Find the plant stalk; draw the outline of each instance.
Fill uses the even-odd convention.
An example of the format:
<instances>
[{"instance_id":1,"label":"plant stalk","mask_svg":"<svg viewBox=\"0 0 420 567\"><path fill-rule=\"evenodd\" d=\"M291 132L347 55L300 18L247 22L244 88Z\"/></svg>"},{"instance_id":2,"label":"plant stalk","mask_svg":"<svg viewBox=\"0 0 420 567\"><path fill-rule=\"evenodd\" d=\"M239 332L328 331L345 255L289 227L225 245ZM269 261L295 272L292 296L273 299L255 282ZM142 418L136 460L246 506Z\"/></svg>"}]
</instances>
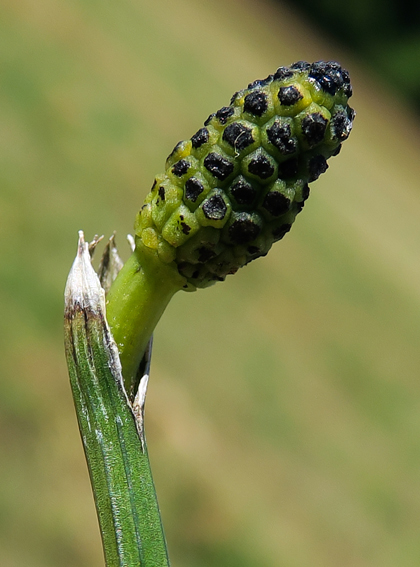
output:
<instances>
[{"instance_id":1,"label":"plant stalk","mask_svg":"<svg viewBox=\"0 0 420 567\"><path fill-rule=\"evenodd\" d=\"M137 386L137 373L146 348L155 327L173 295L185 285L185 279L180 275L172 264L165 264L160 260L155 252L148 249L139 241L131 256L124 265L110 288L106 302L107 320L114 338L118 346L126 390L130 399L133 399Z\"/></svg>"},{"instance_id":2,"label":"plant stalk","mask_svg":"<svg viewBox=\"0 0 420 567\"><path fill-rule=\"evenodd\" d=\"M143 424L145 399L150 359L146 360L138 391L133 402L128 399L123 382L118 352L105 318L105 297L97 276L91 265L88 246L80 237L78 253L66 286L65 339L68 367L77 416L88 466L97 510L107 567L170 567L157 499L149 462Z\"/></svg>"}]
</instances>

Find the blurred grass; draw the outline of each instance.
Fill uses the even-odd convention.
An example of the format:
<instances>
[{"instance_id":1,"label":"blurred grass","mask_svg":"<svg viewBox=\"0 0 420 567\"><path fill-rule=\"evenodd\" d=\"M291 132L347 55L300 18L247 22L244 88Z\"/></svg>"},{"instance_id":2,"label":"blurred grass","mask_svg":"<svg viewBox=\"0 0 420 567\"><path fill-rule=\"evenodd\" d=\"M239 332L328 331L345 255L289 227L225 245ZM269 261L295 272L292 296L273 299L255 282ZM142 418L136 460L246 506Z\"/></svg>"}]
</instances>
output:
<instances>
[{"instance_id":1,"label":"blurred grass","mask_svg":"<svg viewBox=\"0 0 420 567\"><path fill-rule=\"evenodd\" d=\"M219 286L194 294L178 294L156 331L153 373L147 408L148 442L174 567L280 567L415 567L420 562L420 384L420 261L418 125L405 109L360 70L357 62L304 26L289 10L261 2L225 0L209 3L90 0L3 0L0 9L0 231L2 242L0 269L0 564L4 567L83 567L103 564L95 514L62 354L62 291L75 251L77 229L83 228L90 239L96 231L108 235L116 228L123 251L123 235L131 229L136 210L175 143L195 133L209 113L226 104L234 90L296 60L339 59L353 76L357 117L353 134L327 173L314 185L311 197L291 234L267 256Z\"/></svg>"}]
</instances>

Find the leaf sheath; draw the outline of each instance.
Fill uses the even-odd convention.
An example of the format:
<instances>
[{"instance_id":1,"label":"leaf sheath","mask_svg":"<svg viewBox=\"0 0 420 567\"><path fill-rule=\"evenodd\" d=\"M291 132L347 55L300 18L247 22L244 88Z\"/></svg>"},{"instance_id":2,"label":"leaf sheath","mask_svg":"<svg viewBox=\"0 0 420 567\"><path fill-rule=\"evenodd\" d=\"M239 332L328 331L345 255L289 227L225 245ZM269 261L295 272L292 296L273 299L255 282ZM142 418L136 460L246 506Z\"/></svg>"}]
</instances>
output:
<instances>
[{"instance_id":1,"label":"leaf sheath","mask_svg":"<svg viewBox=\"0 0 420 567\"><path fill-rule=\"evenodd\" d=\"M118 352L106 321L104 309L104 295L90 261L87 245L81 240L78 255L71 272L66 290L65 335L66 351L71 384L79 425L93 489L100 526L107 567L168 567L169 563L164 535L144 437L142 408L135 414L124 389Z\"/></svg>"}]
</instances>

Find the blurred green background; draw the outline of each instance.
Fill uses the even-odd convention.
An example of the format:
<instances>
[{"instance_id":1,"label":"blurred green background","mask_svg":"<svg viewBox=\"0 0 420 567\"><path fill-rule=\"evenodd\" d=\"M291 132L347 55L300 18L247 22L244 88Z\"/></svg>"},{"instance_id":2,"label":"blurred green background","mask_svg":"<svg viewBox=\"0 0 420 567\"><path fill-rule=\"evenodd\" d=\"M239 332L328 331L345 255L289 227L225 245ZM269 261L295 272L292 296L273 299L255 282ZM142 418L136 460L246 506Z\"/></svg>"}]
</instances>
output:
<instances>
[{"instance_id":1,"label":"blurred green background","mask_svg":"<svg viewBox=\"0 0 420 567\"><path fill-rule=\"evenodd\" d=\"M99 532L67 377L62 344L62 297L66 277L76 251L77 230L83 228L87 238L117 230L122 256L129 256L124 234L131 231L136 211L176 141L191 137L209 114L227 103L235 90L297 60L337 59L351 71L355 94L351 101L357 112L355 128L339 157L331 160L328 173L313 185L311 197L292 231L265 259L254 263L223 283L207 290L175 297L155 332L154 359L146 413L149 446L173 567L417 567L420 563L420 192L419 127L399 95L372 75L364 59L327 40L321 30L279 2L166 0L2 0L0 4L0 314L0 567L100 567L103 563Z\"/></svg>"}]
</instances>

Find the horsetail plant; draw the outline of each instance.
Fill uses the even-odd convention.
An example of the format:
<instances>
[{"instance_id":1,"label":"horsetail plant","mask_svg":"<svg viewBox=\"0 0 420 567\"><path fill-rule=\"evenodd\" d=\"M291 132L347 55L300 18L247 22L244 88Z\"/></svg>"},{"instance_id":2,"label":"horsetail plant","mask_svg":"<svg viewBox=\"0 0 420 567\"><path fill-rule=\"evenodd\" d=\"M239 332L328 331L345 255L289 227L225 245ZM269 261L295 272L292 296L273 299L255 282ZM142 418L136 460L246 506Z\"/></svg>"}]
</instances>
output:
<instances>
[{"instance_id":1,"label":"horsetail plant","mask_svg":"<svg viewBox=\"0 0 420 567\"><path fill-rule=\"evenodd\" d=\"M169 564L156 496L149 464L143 424L144 403L149 373L152 332L171 298L179 290L191 291L211 285L268 252L272 245L286 235L309 195L309 184L327 170L327 159L338 154L352 128L354 113L347 103L352 92L348 73L338 63L319 61L312 64L300 61L288 67L281 67L266 79L255 81L233 95L229 105L210 115L202 127L189 140L178 143L167 160L165 172L156 176L152 188L136 218L132 255L122 266L112 238L106 248L100 269L100 280L92 268L88 245L80 233L78 253L66 286L65 328L67 357L74 400L95 498L107 567L163 567Z\"/></svg>"}]
</instances>

